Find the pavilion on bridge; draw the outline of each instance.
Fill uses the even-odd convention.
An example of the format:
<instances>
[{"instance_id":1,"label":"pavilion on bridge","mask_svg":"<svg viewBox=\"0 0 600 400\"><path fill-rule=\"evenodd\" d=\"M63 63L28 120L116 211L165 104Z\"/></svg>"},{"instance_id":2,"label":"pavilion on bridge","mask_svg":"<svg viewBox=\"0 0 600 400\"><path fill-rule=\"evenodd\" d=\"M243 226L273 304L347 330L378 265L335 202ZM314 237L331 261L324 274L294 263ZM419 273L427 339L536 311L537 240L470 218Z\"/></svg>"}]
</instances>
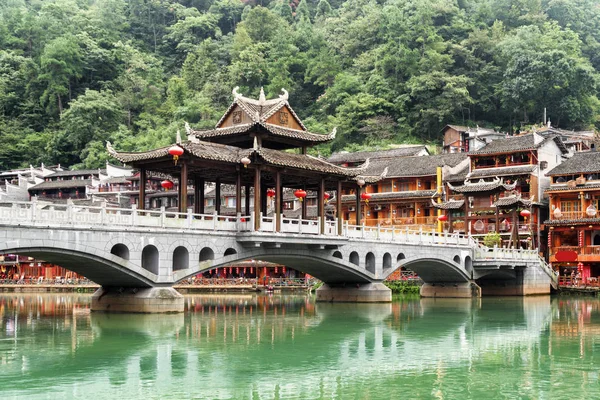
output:
<instances>
[{"instance_id":1,"label":"pavilion on bridge","mask_svg":"<svg viewBox=\"0 0 600 400\"><path fill-rule=\"evenodd\" d=\"M193 213L205 214L205 183L214 182L214 198L220 200L222 185L232 185L235 189L235 199L230 206L234 206L237 217L253 215L254 230L260 230L267 214L267 206L274 196L274 205L273 230L279 232L282 227L284 200L284 192L293 191L301 201L308 191L316 193L317 203L317 215L320 233L324 233L326 224L341 234L342 230L342 213L337 212L337 221L326 221L325 205L332 192L335 192L336 209L341 211L341 198L342 188L352 188L360 193L361 174L369 164L353 168L341 167L306 153L308 148L335 139L335 129L328 135L309 132L288 102L288 94L286 90L277 98L267 100L262 89L258 100L242 96L235 87L233 91L234 100L214 129L198 131L191 128L186 123L187 139L182 141L178 133L176 143L170 146L139 153L117 152L108 142L107 147L110 154L118 160L139 170L139 192L138 209L144 209L146 204L146 184L149 173L162 174L184 184L172 185L178 188L177 201L179 212L184 213L188 210L188 186L193 183ZM300 215L301 220L307 219L307 201L302 203ZM217 215L221 215L221 204L216 199L213 209ZM251 211L250 193L254 194ZM173 148L181 155L173 155Z\"/></svg>"}]
</instances>

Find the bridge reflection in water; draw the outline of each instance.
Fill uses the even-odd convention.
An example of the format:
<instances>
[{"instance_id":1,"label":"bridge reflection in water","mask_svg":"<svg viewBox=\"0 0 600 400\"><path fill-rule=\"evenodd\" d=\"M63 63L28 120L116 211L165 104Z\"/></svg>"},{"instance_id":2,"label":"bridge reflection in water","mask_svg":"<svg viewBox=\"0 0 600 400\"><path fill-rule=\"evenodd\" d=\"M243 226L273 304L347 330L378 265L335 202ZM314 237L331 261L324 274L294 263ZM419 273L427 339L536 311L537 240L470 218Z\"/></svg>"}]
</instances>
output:
<instances>
[{"instance_id":1,"label":"bridge reflection in water","mask_svg":"<svg viewBox=\"0 0 600 400\"><path fill-rule=\"evenodd\" d=\"M597 299L579 300L552 299L548 297L461 299L421 299L383 304L315 304L310 298L302 296L185 296L187 312L173 315L130 315L89 313L89 297L62 295L1 295L0 300L0 397L49 397L47 393L66 398L100 394L97 398L125 396L132 398L246 398L261 399L284 398L380 398L383 393L410 393L410 398L484 398L498 392L507 397L558 398L557 394L574 390L590 399L598 386L598 375L594 368L600 360L594 345L600 326L600 304ZM577 370L572 367L572 359L577 359Z\"/></svg>"}]
</instances>

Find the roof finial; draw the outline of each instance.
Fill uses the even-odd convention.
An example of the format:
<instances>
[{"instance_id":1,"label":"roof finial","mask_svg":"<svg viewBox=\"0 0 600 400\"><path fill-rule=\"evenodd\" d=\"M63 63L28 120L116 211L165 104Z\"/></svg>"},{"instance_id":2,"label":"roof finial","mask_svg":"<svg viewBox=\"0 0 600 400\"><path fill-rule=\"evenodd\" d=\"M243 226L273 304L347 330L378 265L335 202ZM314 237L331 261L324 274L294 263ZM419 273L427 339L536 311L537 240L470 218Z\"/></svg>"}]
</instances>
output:
<instances>
[{"instance_id":1,"label":"roof finial","mask_svg":"<svg viewBox=\"0 0 600 400\"><path fill-rule=\"evenodd\" d=\"M106 144L107 152L108 150L109 154L113 155L113 156L117 154L117 153L113 147L110 141L107 141ZM60 165L59 166L60 168Z\"/></svg>"},{"instance_id":2,"label":"roof finial","mask_svg":"<svg viewBox=\"0 0 600 400\"><path fill-rule=\"evenodd\" d=\"M181 137L180 130L177 130L176 135L176 143L178 144L182 143L182 139Z\"/></svg>"},{"instance_id":3,"label":"roof finial","mask_svg":"<svg viewBox=\"0 0 600 400\"><path fill-rule=\"evenodd\" d=\"M259 102L262 103L266 102L266 99L263 87L260 88Z\"/></svg>"},{"instance_id":4,"label":"roof finial","mask_svg":"<svg viewBox=\"0 0 600 400\"><path fill-rule=\"evenodd\" d=\"M284 95L279 95L279 98L284 101L287 101L289 96L288 91L283 88L281 89Z\"/></svg>"},{"instance_id":5,"label":"roof finial","mask_svg":"<svg viewBox=\"0 0 600 400\"><path fill-rule=\"evenodd\" d=\"M258 150L259 148L259 146L257 136L254 136L254 140L253 147L254 150Z\"/></svg>"},{"instance_id":6,"label":"roof finial","mask_svg":"<svg viewBox=\"0 0 600 400\"><path fill-rule=\"evenodd\" d=\"M233 94L235 99L236 99L242 96L242 94L237 92L239 88L239 86L237 86L232 90L232 94Z\"/></svg>"},{"instance_id":7,"label":"roof finial","mask_svg":"<svg viewBox=\"0 0 600 400\"><path fill-rule=\"evenodd\" d=\"M192 135L192 130L188 122L186 120L185 125L186 134L189 136L191 133Z\"/></svg>"}]
</instances>

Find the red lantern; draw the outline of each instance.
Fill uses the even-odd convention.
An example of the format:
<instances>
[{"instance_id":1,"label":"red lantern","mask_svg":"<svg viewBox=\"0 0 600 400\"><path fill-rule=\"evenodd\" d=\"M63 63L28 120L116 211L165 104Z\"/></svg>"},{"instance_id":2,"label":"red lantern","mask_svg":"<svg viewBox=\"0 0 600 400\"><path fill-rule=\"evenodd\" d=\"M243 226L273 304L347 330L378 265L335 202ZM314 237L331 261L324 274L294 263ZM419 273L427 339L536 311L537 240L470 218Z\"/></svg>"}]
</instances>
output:
<instances>
[{"instance_id":1,"label":"red lantern","mask_svg":"<svg viewBox=\"0 0 600 400\"><path fill-rule=\"evenodd\" d=\"M161 185L164 189L168 191L168 190L173 188L174 187L174 183L171 181L167 179L168 180L163 180L161 183Z\"/></svg>"},{"instance_id":2,"label":"red lantern","mask_svg":"<svg viewBox=\"0 0 600 400\"><path fill-rule=\"evenodd\" d=\"M323 196L326 203L328 200L331 196L329 193L325 192Z\"/></svg>"},{"instance_id":3,"label":"red lantern","mask_svg":"<svg viewBox=\"0 0 600 400\"><path fill-rule=\"evenodd\" d=\"M294 194L298 199L301 203L302 202L304 198L305 198L307 194L305 190L301 189L299 189L295 191Z\"/></svg>"},{"instance_id":4,"label":"red lantern","mask_svg":"<svg viewBox=\"0 0 600 400\"><path fill-rule=\"evenodd\" d=\"M445 214L441 214L443 215L439 215L437 219L438 219L438 221L444 222L448 220L448 216Z\"/></svg>"},{"instance_id":5,"label":"red lantern","mask_svg":"<svg viewBox=\"0 0 600 400\"><path fill-rule=\"evenodd\" d=\"M365 200L365 202L367 205L372 196L370 193L364 192L360 196L362 200Z\"/></svg>"},{"instance_id":6,"label":"red lantern","mask_svg":"<svg viewBox=\"0 0 600 400\"><path fill-rule=\"evenodd\" d=\"M269 189L266 191L267 197L274 197L276 193L274 189Z\"/></svg>"},{"instance_id":7,"label":"red lantern","mask_svg":"<svg viewBox=\"0 0 600 400\"><path fill-rule=\"evenodd\" d=\"M168 151L169 154L173 156L174 164L177 165L178 158L184 153L184 150L180 147L177 145L173 145L175 146L170 147Z\"/></svg>"},{"instance_id":8,"label":"red lantern","mask_svg":"<svg viewBox=\"0 0 600 400\"><path fill-rule=\"evenodd\" d=\"M528 210L526 209L522 209L524 210L521 210L520 215L525 218L528 218L531 214L532 213Z\"/></svg>"}]
</instances>

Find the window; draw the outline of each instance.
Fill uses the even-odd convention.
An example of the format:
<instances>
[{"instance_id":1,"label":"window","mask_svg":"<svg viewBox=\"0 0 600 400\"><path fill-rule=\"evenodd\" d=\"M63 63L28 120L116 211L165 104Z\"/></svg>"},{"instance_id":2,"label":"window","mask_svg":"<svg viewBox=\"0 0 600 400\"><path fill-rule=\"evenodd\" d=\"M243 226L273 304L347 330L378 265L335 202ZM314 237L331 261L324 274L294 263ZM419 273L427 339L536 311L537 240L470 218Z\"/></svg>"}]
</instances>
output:
<instances>
[{"instance_id":1,"label":"window","mask_svg":"<svg viewBox=\"0 0 600 400\"><path fill-rule=\"evenodd\" d=\"M580 202L578 201L561 201L561 210L563 213L568 212L576 212L580 211Z\"/></svg>"},{"instance_id":2,"label":"window","mask_svg":"<svg viewBox=\"0 0 600 400\"><path fill-rule=\"evenodd\" d=\"M540 164L540 169L543 170L544 170L548 168L548 162L546 161L541 161Z\"/></svg>"}]
</instances>

